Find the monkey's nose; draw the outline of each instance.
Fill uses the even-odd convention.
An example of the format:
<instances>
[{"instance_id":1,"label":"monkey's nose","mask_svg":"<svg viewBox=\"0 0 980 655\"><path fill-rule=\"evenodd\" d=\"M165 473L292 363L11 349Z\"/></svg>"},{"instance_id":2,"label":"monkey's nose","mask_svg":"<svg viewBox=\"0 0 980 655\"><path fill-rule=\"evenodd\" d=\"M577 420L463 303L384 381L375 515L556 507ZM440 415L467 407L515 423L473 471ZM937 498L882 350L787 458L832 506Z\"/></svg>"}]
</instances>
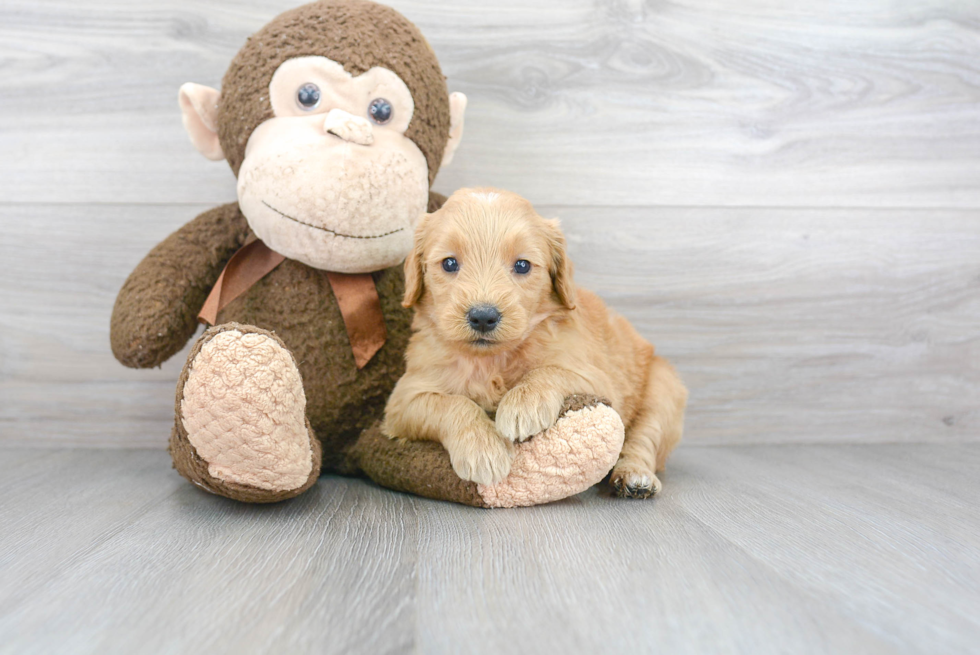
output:
<instances>
[{"instance_id":1,"label":"monkey's nose","mask_svg":"<svg viewBox=\"0 0 980 655\"><path fill-rule=\"evenodd\" d=\"M346 141L365 146L373 144L373 131L370 123L365 118L357 117L339 108L333 108L326 116L324 120L324 132L334 135Z\"/></svg>"},{"instance_id":2,"label":"monkey's nose","mask_svg":"<svg viewBox=\"0 0 980 655\"><path fill-rule=\"evenodd\" d=\"M475 331L481 333L487 333L493 331L498 325L501 318L501 312L495 307L487 305L470 308L466 315L470 327Z\"/></svg>"}]
</instances>

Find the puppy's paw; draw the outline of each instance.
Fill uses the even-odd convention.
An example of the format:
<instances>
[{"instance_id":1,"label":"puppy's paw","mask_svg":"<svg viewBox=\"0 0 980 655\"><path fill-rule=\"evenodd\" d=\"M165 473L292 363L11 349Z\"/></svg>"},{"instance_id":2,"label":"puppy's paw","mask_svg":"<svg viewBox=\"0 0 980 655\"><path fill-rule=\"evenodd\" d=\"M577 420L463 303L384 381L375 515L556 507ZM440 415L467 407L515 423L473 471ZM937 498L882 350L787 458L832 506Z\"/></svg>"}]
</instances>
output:
<instances>
[{"instance_id":1,"label":"puppy's paw","mask_svg":"<svg viewBox=\"0 0 980 655\"><path fill-rule=\"evenodd\" d=\"M512 441L523 441L555 425L561 411L565 396L556 389L539 386L519 384L504 395L497 408L495 418L497 431L504 437Z\"/></svg>"},{"instance_id":2,"label":"puppy's paw","mask_svg":"<svg viewBox=\"0 0 980 655\"><path fill-rule=\"evenodd\" d=\"M468 430L445 443L453 469L461 479L475 482L484 485L490 485L501 481L507 477L510 471L514 453L513 446L498 435L492 424L488 423Z\"/></svg>"},{"instance_id":3,"label":"puppy's paw","mask_svg":"<svg viewBox=\"0 0 980 655\"><path fill-rule=\"evenodd\" d=\"M620 463L614 468L610 479L610 483L619 497L645 499L660 492L663 485L653 471L648 470L644 467L639 467L624 463Z\"/></svg>"}]
</instances>

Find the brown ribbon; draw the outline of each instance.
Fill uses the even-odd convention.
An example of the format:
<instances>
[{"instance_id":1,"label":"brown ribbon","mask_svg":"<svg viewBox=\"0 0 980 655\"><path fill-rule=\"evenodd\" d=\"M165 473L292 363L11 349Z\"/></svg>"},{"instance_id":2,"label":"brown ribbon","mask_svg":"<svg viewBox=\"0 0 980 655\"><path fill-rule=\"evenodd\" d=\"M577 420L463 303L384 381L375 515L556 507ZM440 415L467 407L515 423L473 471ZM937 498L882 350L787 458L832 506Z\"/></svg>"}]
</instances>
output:
<instances>
[{"instance_id":1,"label":"brown ribbon","mask_svg":"<svg viewBox=\"0 0 980 655\"><path fill-rule=\"evenodd\" d=\"M371 274L346 274L327 271L328 278L342 314L354 357L358 368L363 368L384 344L387 337L386 327L375 283Z\"/></svg>"},{"instance_id":2,"label":"brown ribbon","mask_svg":"<svg viewBox=\"0 0 980 655\"><path fill-rule=\"evenodd\" d=\"M378 294L371 274L348 274L327 272L327 276L341 312L357 368L363 368L384 344L388 336ZM198 316L200 322L210 325L216 324L218 313L285 260L284 256L270 249L262 241L255 239L246 243L228 262L206 300Z\"/></svg>"},{"instance_id":3,"label":"brown ribbon","mask_svg":"<svg viewBox=\"0 0 980 655\"><path fill-rule=\"evenodd\" d=\"M261 240L255 239L248 242L233 255L223 270L211 291L198 315L198 321L212 326L216 323L218 313L234 300L250 288L285 260L284 256L270 249Z\"/></svg>"}]
</instances>

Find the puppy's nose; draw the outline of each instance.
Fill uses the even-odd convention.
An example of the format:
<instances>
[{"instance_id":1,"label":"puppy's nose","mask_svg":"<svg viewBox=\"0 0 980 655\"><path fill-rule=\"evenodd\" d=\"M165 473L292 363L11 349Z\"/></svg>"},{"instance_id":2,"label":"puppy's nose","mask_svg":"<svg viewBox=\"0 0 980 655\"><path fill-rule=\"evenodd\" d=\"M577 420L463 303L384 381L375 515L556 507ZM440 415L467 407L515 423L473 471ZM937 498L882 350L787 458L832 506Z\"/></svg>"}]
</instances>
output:
<instances>
[{"instance_id":1,"label":"puppy's nose","mask_svg":"<svg viewBox=\"0 0 980 655\"><path fill-rule=\"evenodd\" d=\"M493 331L498 325L501 318L501 314L497 308L489 305L483 305L471 308L468 312L466 316L470 326L475 332L486 333Z\"/></svg>"}]
</instances>

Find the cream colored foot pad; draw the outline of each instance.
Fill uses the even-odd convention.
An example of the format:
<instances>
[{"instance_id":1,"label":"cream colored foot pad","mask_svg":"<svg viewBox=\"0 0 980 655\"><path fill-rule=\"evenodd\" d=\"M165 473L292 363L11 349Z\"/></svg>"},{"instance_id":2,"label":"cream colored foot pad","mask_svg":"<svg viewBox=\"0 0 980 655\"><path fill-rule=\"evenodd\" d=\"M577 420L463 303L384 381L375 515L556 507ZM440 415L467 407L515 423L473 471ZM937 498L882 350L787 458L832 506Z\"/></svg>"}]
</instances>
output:
<instances>
[{"instance_id":1,"label":"cream colored foot pad","mask_svg":"<svg viewBox=\"0 0 980 655\"><path fill-rule=\"evenodd\" d=\"M490 507L513 507L540 504L564 498L581 492L602 480L616 462L624 442L624 427L619 414L606 405L600 404L567 413L549 430L517 445L510 475L502 482L492 485L478 485L477 491Z\"/></svg>"},{"instance_id":2,"label":"cream colored foot pad","mask_svg":"<svg viewBox=\"0 0 980 655\"><path fill-rule=\"evenodd\" d=\"M306 401L300 374L289 352L267 335L229 330L217 334L202 347L192 364L181 401L181 416L189 441L208 465L208 471L215 478L267 490L282 491L298 488L306 482L312 470L312 456L305 418Z\"/></svg>"}]
</instances>

